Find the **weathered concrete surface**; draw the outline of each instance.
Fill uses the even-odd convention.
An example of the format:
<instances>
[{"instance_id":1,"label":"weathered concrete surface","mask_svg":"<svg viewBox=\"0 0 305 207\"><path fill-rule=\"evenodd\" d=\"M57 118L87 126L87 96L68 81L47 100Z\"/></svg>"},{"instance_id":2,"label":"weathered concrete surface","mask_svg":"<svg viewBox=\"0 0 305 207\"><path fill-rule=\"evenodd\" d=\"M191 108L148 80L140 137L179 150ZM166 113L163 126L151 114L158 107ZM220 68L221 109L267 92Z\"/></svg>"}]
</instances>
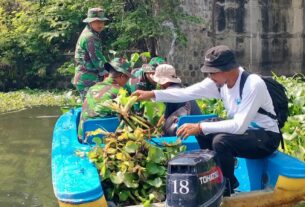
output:
<instances>
[{"instance_id":1,"label":"weathered concrete surface","mask_svg":"<svg viewBox=\"0 0 305 207\"><path fill-rule=\"evenodd\" d=\"M203 62L205 51L213 45L225 44L235 50L240 64L251 71L267 75L271 75L271 70L280 75L292 75L300 72L305 73L305 11L305 0L203 0L183 0L181 7L190 14L202 18L204 22L197 25L186 24L182 26L184 33L187 34L188 42L186 46L182 46L177 44L172 49L173 55L168 56L169 62L175 66L185 83L190 84L202 80L203 76L199 69ZM166 40L160 40L159 49L161 55L167 56L173 39Z\"/></svg>"}]
</instances>

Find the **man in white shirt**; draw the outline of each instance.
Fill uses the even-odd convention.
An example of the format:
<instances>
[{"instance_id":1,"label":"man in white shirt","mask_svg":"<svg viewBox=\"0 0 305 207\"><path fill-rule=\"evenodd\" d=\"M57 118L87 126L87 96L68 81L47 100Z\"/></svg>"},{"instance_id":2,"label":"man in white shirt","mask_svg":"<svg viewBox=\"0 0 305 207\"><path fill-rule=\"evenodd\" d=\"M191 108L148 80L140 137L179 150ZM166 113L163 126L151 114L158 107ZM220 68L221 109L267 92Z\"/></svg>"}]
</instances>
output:
<instances>
[{"instance_id":1,"label":"man in white shirt","mask_svg":"<svg viewBox=\"0 0 305 207\"><path fill-rule=\"evenodd\" d=\"M277 121L266 115L258 113L259 108L263 108L268 112L275 114L274 109L270 95L264 82L258 75L252 74L247 78L242 91L242 99L240 96L240 79L243 69L236 61L233 51L225 45L219 45L208 50L205 56L204 65L201 69L202 73L207 73L209 77L200 82L186 88L148 91L137 91L133 94L137 96L139 100L144 100L154 98L158 101L163 102L179 102L193 100L203 98L221 98L228 113L228 119L214 122L202 122L194 124L185 124L177 130L177 135L185 138L191 135L195 135L199 144L202 149L208 148L217 152L224 176L229 179L232 193L239 183L234 175L234 157L240 157L257 159L272 154L278 147L281 136L278 129Z\"/></svg>"}]
</instances>

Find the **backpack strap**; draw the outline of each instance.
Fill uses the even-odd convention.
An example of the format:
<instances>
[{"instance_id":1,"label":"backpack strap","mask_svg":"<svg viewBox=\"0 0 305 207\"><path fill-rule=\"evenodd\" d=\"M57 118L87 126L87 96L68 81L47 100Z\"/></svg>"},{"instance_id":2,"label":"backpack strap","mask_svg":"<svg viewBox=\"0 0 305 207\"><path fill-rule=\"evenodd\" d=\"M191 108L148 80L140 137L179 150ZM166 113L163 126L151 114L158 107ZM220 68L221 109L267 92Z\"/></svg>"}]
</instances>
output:
<instances>
[{"instance_id":1,"label":"backpack strap","mask_svg":"<svg viewBox=\"0 0 305 207\"><path fill-rule=\"evenodd\" d=\"M258 113L260 113L268 116L273 119L277 120L277 116L271 113L266 111L265 109L261 108L259 108Z\"/></svg>"},{"instance_id":2,"label":"backpack strap","mask_svg":"<svg viewBox=\"0 0 305 207\"><path fill-rule=\"evenodd\" d=\"M245 71L243 71L241 75L240 84L240 88L239 92L240 96L240 99L242 99L242 94L244 86L245 83L247 79L250 74L249 72Z\"/></svg>"},{"instance_id":3,"label":"backpack strap","mask_svg":"<svg viewBox=\"0 0 305 207\"><path fill-rule=\"evenodd\" d=\"M285 145L283 135L281 131L282 130L278 130L280 131L280 137L281 135L280 140L280 141L283 152L285 152Z\"/></svg>"},{"instance_id":4,"label":"backpack strap","mask_svg":"<svg viewBox=\"0 0 305 207\"><path fill-rule=\"evenodd\" d=\"M241 100L242 98L242 93L244 86L245 83L247 79L250 74L249 72L245 71L243 71L241 75L240 84L240 91L239 89L240 95ZM258 113L269 116L271 118L277 120L277 116L269 112L268 112L264 109L260 107L258 111Z\"/></svg>"}]
</instances>

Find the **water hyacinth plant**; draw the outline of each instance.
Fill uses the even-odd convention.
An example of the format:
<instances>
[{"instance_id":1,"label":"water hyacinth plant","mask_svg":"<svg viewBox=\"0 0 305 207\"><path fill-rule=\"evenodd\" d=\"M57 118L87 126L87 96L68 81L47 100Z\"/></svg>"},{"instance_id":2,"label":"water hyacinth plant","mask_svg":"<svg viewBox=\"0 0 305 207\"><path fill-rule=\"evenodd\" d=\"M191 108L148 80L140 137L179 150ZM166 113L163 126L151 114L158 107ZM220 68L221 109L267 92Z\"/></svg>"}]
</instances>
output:
<instances>
[{"instance_id":1,"label":"water hyacinth plant","mask_svg":"<svg viewBox=\"0 0 305 207\"><path fill-rule=\"evenodd\" d=\"M293 77L277 76L274 74L274 78L285 86L288 99L289 99L289 116L284 126L281 130L283 134L285 145L285 152L301 160L305 161L305 114L305 75L299 74Z\"/></svg>"},{"instance_id":2,"label":"water hyacinth plant","mask_svg":"<svg viewBox=\"0 0 305 207\"><path fill-rule=\"evenodd\" d=\"M26 89L18 91L4 93L0 91L0 114L9 112L13 112L33 107L38 106L60 106L65 107L69 109L73 106L79 105L77 96L73 95L71 91L65 92L52 92L39 90Z\"/></svg>"},{"instance_id":3,"label":"water hyacinth plant","mask_svg":"<svg viewBox=\"0 0 305 207\"><path fill-rule=\"evenodd\" d=\"M185 151L185 146L181 144L180 138L174 143L167 143L157 144L152 141L152 137L157 137L161 135L161 123L154 125L145 118L148 115L140 116L133 112L132 106L136 101L136 97L127 97L125 92L121 92L117 99L108 101L101 104L117 112L121 120L121 122L116 132L112 133L107 132L102 129L87 133L87 136L100 134L104 135L103 139L95 138L93 140L96 144L88 154L89 159L95 164L99 171L101 176L102 184L107 200L111 200L120 206L125 205L143 204L148 207L152 202L157 202L164 201L165 198L167 162L181 152ZM150 102L149 107L153 107ZM151 121L154 118L150 117Z\"/></svg>"}]
</instances>

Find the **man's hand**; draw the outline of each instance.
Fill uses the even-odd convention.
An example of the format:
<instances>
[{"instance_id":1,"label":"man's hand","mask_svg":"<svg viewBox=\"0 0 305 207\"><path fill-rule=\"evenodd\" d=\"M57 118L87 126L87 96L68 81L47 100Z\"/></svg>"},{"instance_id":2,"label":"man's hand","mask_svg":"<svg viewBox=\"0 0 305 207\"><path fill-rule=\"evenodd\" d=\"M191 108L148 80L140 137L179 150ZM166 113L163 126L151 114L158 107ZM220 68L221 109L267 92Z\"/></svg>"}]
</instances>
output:
<instances>
[{"instance_id":1,"label":"man's hand","mask_svg":"<svg viewBox=\"0 0 305 207\"><path fill-rule=\"evenodd\" d=\"M194 123L196 124L184 124L180 127L178 128L177 133L176 131L177 136L182 137L182 139L186 139L188 136L193 135L199 135L201 131L200 124L198 123Z\"/></svg>"},{"instance_id":2,"label":"man's hand","mask_svg":"<svg viewBox=\"0 0 305 207\"><path fill-rule=\"evenodd\" d=\"M155 95L153 91L145 91L141 90L137 90L130 95L132 96L136 96L139 98L136 100L148 100L152 98L155 98Z\"/></svg>"}]
</instances>

